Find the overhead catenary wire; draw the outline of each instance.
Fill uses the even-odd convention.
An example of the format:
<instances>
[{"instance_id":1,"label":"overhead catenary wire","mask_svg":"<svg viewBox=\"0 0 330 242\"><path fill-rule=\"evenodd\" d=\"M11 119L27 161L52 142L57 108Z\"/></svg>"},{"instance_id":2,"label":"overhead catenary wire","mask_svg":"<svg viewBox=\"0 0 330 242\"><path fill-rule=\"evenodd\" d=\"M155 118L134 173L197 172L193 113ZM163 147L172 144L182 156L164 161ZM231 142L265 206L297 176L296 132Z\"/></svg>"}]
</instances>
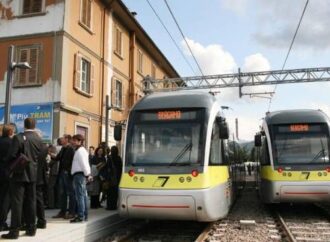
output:
<instances>
[{"instance_id":1,"label":"overhead catenary wire","mask_svg":"<svg viewBox=\"0 0 330 242\"><path fill-rule=\"evenodd\" d=\"M198 62L189 45L189 44L186 39L181 28L180 27L171 9L167 1L168 0L164 0L165 3L173 19L176 24L177 28L178 28L180 33L186 44L199 70L203 77L204 76L203 72Z\"/></svg>"},{"instance_id":2,"label":"overhead catenary wire","mask_svg":"<svg viewBox=\"0 0 330 242\"><path fill-rule=\"evenodd\" d=\"M196 74L193 67L192 66L189 62L184 54L176 42L166 26L162 20L159 15L151 4L149 0L146 0L148 4L160 22L163 27L166 31L175 45L178 50L183 58L184 58L185 61L188 65L194 74L195 76Z\"/></svg>"},{"instance_id":3,"label":"overhead catenary wire","mask_svg":"<svg viewBox=\"0 0 330 242\"><path fill-rule=\"evenodd\" d=\"M303 18L308 4L309 2L309 0L306 0L306 2L303 11L299 20L299 22L295 32L289 48L281 70L284 70L285 66L287 61L293 45L297 34L301 24ZM270 111L271 103L272 105L272 100L273 96L272 95L269 101L268 110L269 111ZM275 95L276 87L277 89L277 84L276 84L273 91Z\"/></svg>"}]
</instances>

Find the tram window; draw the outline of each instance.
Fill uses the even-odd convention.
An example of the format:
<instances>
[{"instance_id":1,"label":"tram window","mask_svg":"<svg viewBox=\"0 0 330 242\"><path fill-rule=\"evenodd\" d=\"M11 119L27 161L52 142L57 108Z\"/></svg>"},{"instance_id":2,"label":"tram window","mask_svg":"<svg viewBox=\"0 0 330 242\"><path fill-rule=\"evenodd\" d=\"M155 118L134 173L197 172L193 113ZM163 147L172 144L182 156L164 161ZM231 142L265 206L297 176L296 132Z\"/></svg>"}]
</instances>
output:
<instances>
[{"instance_id":1,"label":"tram window","mask_svg":"<svg viewBox=\"0 0 330 242\"><path fill-rule=\"evenodd\" d=\"M290 124L288 125L276 125L273 127L274 141L274 163L279 164L306 164L310 163L317 164L329 163L329 135L328 128L327 124Z\"/></svg>"},{"instance_id":2,"label":"tram window","mask_svg":"<svg viewBox=\"0 0 330 242\"><path fill-rule=\"evenodd\" d=\"M263 138L262 146L261 150L260 163L263 165L268 165L270 164L270 160L268 148L268 143L266 138Z\"/></svg>"},{"instance_id":3,"label":"tram window","mask_svg":"<svg viewBox=\"0 0 330 242\"><path fill-rule=\"evenodd\" d=\"M199 164L201 160L200 137L201 125L197 123L188 125L185 123L168 123L160 125L157 123L152 124L139 124L135 125L132 135L129 137L128 154L129 163L135 165L163 165L174 164L171 162L175 162L179 165Z\"/></svg>"},{"instance_id":4,"label":"tram window","mask_svg":"<svg viewBox=\"0 0 330 242\"><path fill-rule=\"evenodd\" d=\"M221 142L219 134L220 130L218 125L219 124L215 122L213 126L212 136L211 138L210 155L209 164L212 165L219 165L222 163L221 150Z\"/></svg>"},{"instance_id":5,"label":"tram window","mask_svg":"<svg viewBox=\"0 0 330 242\"><path fill-rule=\"evenodd\" d=\"M229 150L228 141L226 140L221 140L221 150L223 163L224 165L228 165L229 163Z\"/></svg>"}]
</instances>

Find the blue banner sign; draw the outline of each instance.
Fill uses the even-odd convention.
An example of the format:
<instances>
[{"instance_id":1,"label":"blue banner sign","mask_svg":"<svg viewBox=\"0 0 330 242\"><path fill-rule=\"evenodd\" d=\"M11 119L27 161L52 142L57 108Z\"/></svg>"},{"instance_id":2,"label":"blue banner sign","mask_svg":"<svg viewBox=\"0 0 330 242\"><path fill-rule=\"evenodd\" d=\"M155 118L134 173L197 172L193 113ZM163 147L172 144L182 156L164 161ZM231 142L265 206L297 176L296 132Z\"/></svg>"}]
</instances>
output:
<instances>
[{"instance_id":1,"label":"blue banner sign","mask_svg":"<svg viewBox=\"0 0 330 242\"><path fill-rule=\"evenodd\" d=\"M36 121L36 127L37 131L41 134L43 141L50 143L52 142L53 118L53 103L45 103L43 104L35 104L19 105L15 105L11 106L10 122L15 124L17 129L17 133L24 131L24 119L28 117L33 117ZM4 124L4 108L3 105L0 109L0 124Z\"/></svg>"}]
</instances>

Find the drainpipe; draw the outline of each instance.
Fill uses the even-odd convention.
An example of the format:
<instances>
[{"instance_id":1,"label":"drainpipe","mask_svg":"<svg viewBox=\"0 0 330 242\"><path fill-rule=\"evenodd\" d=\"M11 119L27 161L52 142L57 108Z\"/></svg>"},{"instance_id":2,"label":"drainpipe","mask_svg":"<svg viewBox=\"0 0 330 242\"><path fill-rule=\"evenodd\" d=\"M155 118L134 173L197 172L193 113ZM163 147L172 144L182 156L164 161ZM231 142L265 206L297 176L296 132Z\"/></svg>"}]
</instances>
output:
<instances>
[{"instance_id":1,"label":"drainpipe","mask_svg":"<svg viewBox=\"0 0 330 242\"><path fill-rule=\"evenodd\" d=\"M104 106L104 92L105 86L104 88L105 82L105 41L105 34L106 26L105 22L106 18L106 12L107 10L105 6L103 9L103 15L102 38L102 42L101 65L102 63L101 72L102 72L101 75L101 123L99 133L99 143L103 142L102 141L102 128L103 124L104 108L107 108L105 107ZM107 122L104 123L107 124Z\"/></svg>"},{"instance_id":2,"label":"drainpipe","mask_svg":"<svg viewBox=\"0 0 330 242\"><path fill-rule=\"evenodd\" d=\"M130 34L130 40L129 59L129 78L130 76L129 85L129 109L134 105L135 99L135 57L135 52L136 36L134 31L131 31Z\"/></svg>"}]
</instances>

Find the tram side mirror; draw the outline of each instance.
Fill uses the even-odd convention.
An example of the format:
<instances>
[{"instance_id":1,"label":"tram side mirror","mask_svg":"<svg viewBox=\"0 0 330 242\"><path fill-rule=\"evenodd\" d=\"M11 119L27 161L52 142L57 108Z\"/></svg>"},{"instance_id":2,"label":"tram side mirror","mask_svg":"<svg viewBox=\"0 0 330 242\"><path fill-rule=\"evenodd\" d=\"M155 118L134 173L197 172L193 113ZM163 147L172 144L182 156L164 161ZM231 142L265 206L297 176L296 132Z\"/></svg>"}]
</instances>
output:
<instances>
[{"instance_id":1,"label":"tram side mirror","mask_svg":"<svg viewBox=\"0 0 330 242\"><path fill-rule=\"evenodd\" d=\"M223 139L228 139L229 137L229 131L228 126L226 122L222 121L220 124L220 135L219 133L220 137L218 138Z\"/></svg>"},{"instance_id":2,"label":"tram side mirror","mask_svg":"<svg viewBox=\"0 0 330 242\"><path fill-rule=\"evenodd\" d=\"M262 143L261 139L261 135L260 134L256 134L258 135L255 135L255 141L254 139L255 147L261 147Z\"/></svg>"},{"instance_id":3,"label":"tram side mirror","mask_svg":"<svg viewBox=\"0 0 330 242\"><path fill-rule=\"evenodd\" d=\"M114 128L114 138L116 141L120 141L122 136L122 129L121 125L116 124Z\"/></svg>"}]
</instances>

